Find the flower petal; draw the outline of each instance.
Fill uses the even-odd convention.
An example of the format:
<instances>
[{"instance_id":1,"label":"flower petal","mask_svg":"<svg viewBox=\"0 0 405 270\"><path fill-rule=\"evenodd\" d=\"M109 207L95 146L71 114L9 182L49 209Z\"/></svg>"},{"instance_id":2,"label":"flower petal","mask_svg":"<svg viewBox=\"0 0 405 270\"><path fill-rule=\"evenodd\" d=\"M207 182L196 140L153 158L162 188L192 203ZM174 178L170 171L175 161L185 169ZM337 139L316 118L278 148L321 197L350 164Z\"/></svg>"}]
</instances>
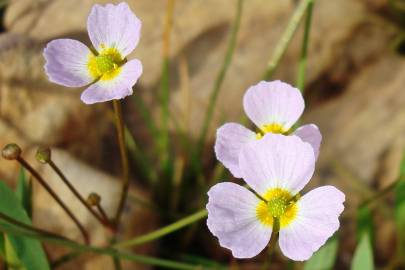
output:
<instances>
[{"instance_id":1,"label":"flower petal","mask_svg":"<svg viewBox=\"0 0 405 270\"><path fill-rule=\"evenodd\" d=\"M284 130L290 129L295 122L299 119L304 109L304 100L300 91L288 84L280 81L274 81L270 82L262 81L255 85L250 87L244 95L243 103L244 109L247 115L258 128L261 128L265 125L274 124L278 124L282 126Z\"/></svg>"},{"instance_id":2,"label":"flower petal","mask_svg":"<svg viewBox=\"0 0 405 270\"><path fill-rule=\"evenodd\" d=\"M230 170L234 177L240 178L241 176L239 169L239 154L243 146L247 143L251 141L255 140L256 134L243 126L239 124L235 123L227 123L220 127L217 131L216 141L214 147L217 159L227 168Z\"/></svg>"},{"instance_id":3,"label":"flower petal","mask_svg":"<svg viewBox=\"0 0 405 270\"><path fill-rule=\"evenodd\" d=\"M87 65L89 57L92 53L87 46L77 40L67 39L59 39L49 42L44 50L44 55L46 62L45 67L45 71L50 81L68 87L81 87L91 83L94 79L89 72Z\"/></svg>"},{"instance_id":4,"label":"flower petal","mask_svg":"<svg viewBox=\"0 0 405 270\"><path fill-rule=\"evenodd\" d=\"M261 252L266 246L270 239L272 229L261 224L256 217L256 210L259 200L252 192L243 187L233 183L226 182L217 184L208 191L209 199L207 206L208 214L207 224L209 229L219 240L221 246L230 249L234 257L239 258L250 258L255 256Z\"/></svg>"},{"instance_id":5,"label":"flower petal","mask_svg":"<svg viewBox=\"0 0 405 270\"><path fill-rule=\"evenodd\" d=\"M103 47L112 48L116 48L121 54L122 58L126 57L129 53L133 51L137 45L140 37L141 22L134 14L126 3L124 2L117 5L109 4L105 6L97 5L99 4L94 5L88 17L87 24L88 33L91 41L95 49L99 52L103 50Z\"/></svg>"},{"instance_id":6,"label":"flower petal","mask_svg":"<svg viewBox=\"0 0 405 270\"><path fill-rule=\"evenodd\" d=\"M82 93L81 98L84 103L90 104L107 101L115 99L121 99L127 96L132 94L132 87L136 82L142 73L142 65L140 61L135 59L128 62L121 67L122 70L120 72L116 77L110 80L100 80L90 86Z\"/></svg>"},{"instance_id":7,"label":"flower petal","mask_svg":"<svg viewBox=\"0 0 405 270\"><path fill-rule=\"evenodd\" d=\"M345 200L345 195L333 186L324 186L315 189L306 194L297 202L298 210L297 216L288 226L283 228L280 232L279 245L284 255L293 260L300 261L306 260L325 243L328 238L332 236L339 227L339 216L342 212L344 208L343 203Z\"/></svg>"},{"instance_id":8,"label":"flower petal","mask_svg":"<svg viewBox=\"0 0 405 270\"><path fill-rule=\"evenodd\" d=\"M293 134L298 136L305 142L307 142L311 144L313 148L315 154L315 158L317 159L319 154L319 150L322 139L322 136L318 127L314 124L308 124L298 128Z\"/></svg>"},{"instance_id":9,"label":"flower petal","mask_svg":"<svg viewBox=\"0 0 405 270\"><path fill-rule=\"evenodd\" d=\"M277 134L268 133L262 139L247 144L242 150L239 157L239 164L241 173L243 178L246 182L251 187L258 193L262 195L266 193L270 188L279 188L286 189L294 195L300 191L308 182L313 175L315 164L314 152L310 144L304 142L297 136L292 135L288 136Z\"/></svg>"}]
</instances>

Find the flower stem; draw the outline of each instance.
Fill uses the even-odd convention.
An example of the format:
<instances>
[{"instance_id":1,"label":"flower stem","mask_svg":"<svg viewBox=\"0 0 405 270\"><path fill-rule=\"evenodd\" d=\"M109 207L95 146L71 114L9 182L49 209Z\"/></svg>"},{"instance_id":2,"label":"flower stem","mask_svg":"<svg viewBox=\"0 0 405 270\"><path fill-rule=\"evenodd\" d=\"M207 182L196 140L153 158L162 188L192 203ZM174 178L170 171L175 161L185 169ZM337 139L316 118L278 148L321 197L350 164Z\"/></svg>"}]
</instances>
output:
<instances>
[{"instance_id":1,"label":"flower stem","mask_svg":"<svg viewBox=\"0 0 405 270\"><path fill-rule=\"evenodd\" d=\"M104 219L98 215L95 211L86 201L80 194L77 190L70 182L56 164L51 160L48 163L50 166L57 174L70 190L78 199L102 225L111 229L111 224L109 224L108 219Z\"/></svg>"},{"instance_id":2,"label":"flower stem","mask_svg":"<svg viewBox=\"0 0 405 270\"><path fill-rule=\"evenodd\" d=\"M37 228L34 227L30 225L26 224L11 217L1 212L0 213L0 219L5 221L9 223L18 227L20 227L26 230L34 232L39 234L62 239L69 240L69 239L63 236Z\"/></svg>"},{"instance_id":3,"label":"flower stem","mask_svg":"<svg viewBox=\"0 0 405 270\"><path fill-rule=\"evenodd\" d=\"M397 185L401 180L401 178L400 178L376 193L367 199L362 202L359 207L360 208L362 208L373 202L378 200L382 198L392 191L394 190Z\"/></svg>"},{"instance_id":4,"label":"flower stem","mask_svg":"<svg viewBox=\"0 0 405 270\"><path fill-rule=\"evenodd\" d=\"M102 219L103 219L108 222L109 220L109 219L105 211L101 205L100 203L96 205L97 210L98 210L102 217Z\"/></svg>"},{"instance_id":5,"label":"flower stem","mask_svg":"<svg viewBox=\"0 0 405 270\"><path fill-rule=\"evenodd\" d=\"M156 266L165 268L170 269L185 270L208 269L214 269L211 267L205 267L203 268L199 265L193 265L185 263L163 259L146 256L135 254L119 251L113 248L109 247L98 247L87 245L85 245L69 240L62 239L57 237L41 235L40 234L21 229L17 227L3 226L5 225L0 223L0 231L5 233L33 238L43 241L66 247L74 250L81 253L90 253L106 255L113 257L118 257L121 259L142 263L148 265Z\"/></svg>"},{"instance_id":6,"label":"flower stem","mask_svg":"<svg viewBox=\"0 0 405 270\"><path fill-rule=\"evenodd\" d=\"M180 229L191 224L204 218L208 215L207 210L203 209L196 213L184 218L179 220L176 222L169 225L147 234L122 242L117 243L112 247L124 247L135 246L143 244L157 239Z\"/></svg>"},{"instance_id":7,"label":"flower stem","mask_svg":"<svg viewBox=\"0 0 405 270\"><path fill-rule=\"evenodd\" d=\"M66 205L41 176L33 167L20 156L15 159L23 166L23 167L31 173L34 177L45 189L57 202L73 221L79 229L82 234L83 237L86 244L90 242L89 236L85 228L84 227L76 217L70 210Z\"/></svg>"},{"instance_id":8,"label":"flower stem","mask_svg":"<svg viewBox=\"0 0 405 270\"><path fill-rule=\"evenodd\" d=\"M307 7L306 18L305 23L304 34L302 44L301 53L299 62L298 73L297 81L296 85L298 89L300 89L302 93L304 91L305 83L305 75L307 63L308 46L309 42L309 35L311 26L312 16L313 10L314 0L309 0Z\"/></svg>"},{"instance_id":9,"label":"flower stem","mask_svg":"<svg viewBox=\"0 0 405 270\"><path fill-rule=\"evenodd\" d=\"M280 40L276 46L275 50L269 62L266 70L262 77L266 80L271 78L279 64L279 63L283 56L300 22L306 11L307 7L313 0L302 0L297 7L294 12Z\"/></svg>"},{"instance_id":10,"label":"flower stem","mask_svg":"<svg viewBox=\"0 0 405 270\"><path fill-rule=\"evenodd\" d=\"M124 125L121 105L119 100L113 100L113 105L114 109L117 134L120 153L122 165L122 178L123 176L122 185L122 189L120 198L114 221L116 228L119 224L120 220L125 204L128 195L129 187L129 168L127 151L125 143L125 138Z\"/></svg>"},{"instance_id":11,"label":"flower stem","mask_svg":"<svg viewBox=\"0 0 405 270\"><path fill-rule=\"evenodd\" d=\"M161 114L162 127L159 145L159 149L161 157L162 166L164 170L169 171L169 152L168 154L169 146L169 136L168 121L170 117L169 102L169 68L170 46L170 36L173 24L173 15L175 3L175 0L167 0L167 4L165 18L163 36L162 56L163 60L162 67L162 75L160 87Z\"/></svg>"},{"instance_id":12,"label":"flower stem","mask_svg":"<svg viewBox=\"0 0 405 270\"><path fill-rule=\"evenodd\" d=\"M200 156L205 143L206 138L208 131L209 125L213 116L214 109L217 101L218 96L220 92L222 84L225 78L225 76L231 63L235 49L237 40L237 35L239 31L241 18L243 9L243 0L238 0L237 5L237 9L233 26L229 39L228 47L225 56L224 61L215 81L210 97L209 102L208 109L207 109L201 132L199 139L198 146L196 153L197 156Z\"/></svg>"}]
</instances>

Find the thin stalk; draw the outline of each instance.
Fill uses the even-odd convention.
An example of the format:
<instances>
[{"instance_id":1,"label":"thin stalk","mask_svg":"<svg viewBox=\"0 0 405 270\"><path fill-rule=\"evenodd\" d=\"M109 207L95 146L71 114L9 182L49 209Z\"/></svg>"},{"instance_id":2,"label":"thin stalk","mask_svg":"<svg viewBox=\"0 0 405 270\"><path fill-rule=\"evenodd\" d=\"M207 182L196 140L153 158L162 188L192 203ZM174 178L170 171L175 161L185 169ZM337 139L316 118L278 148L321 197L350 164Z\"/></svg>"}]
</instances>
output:
<instances>
[{"instance_id":1,"label":"thin stalk","mask_svg":"<svg viewBox=\"0 0 405 270\"><path fill-rule=\"evenodd\" d=\"M298 73L297 82L296 84L298 89L300 89L302 93L304 91L305 83L305 77L307 62L308 49L309 39L312 17L313 10L314 0L309 0L307 7L305 24L304 29L304 34L302 44L301 53L299 62Z\"/></svg>"},{"instance_id":2,"label":"thin stalk","mask_svg":"<svg viewBox=\"0 0 405 270\"><path fill-rule=\"evenodd\" d=\"M103 219L108 222L109 220L109 219L106 213L100 203L99 202L96 206L96 207L98 211L101 215L102 219Z\"/></svg>"},{"instance_id":3,"label":"thin stalk","mask_svg":"<svg viewBox=\"0 0 405 270\"><path fill-rule=\"evenodd\" d=\"M128 195L129 187L129 168L127 151L125 143L125 139L124 124L121 105L119 100L113 100L113 104L115 116L116 127L119 147L122 165L122 178L123 176L122 185L122 189L120 198L114 221L115 226L119 225L120 220L126 201Z\"/></svg>"},{"instance_id":4,"label":"thin stalk","mask_svg":"<svg viewBox=\"0 0 405 270\"><path fill-rule=\"evenodd\" d=\"M43 230L39 228L34 227L28 224L26 224L11 217L1 212L0 213L0 219L5 221L11 224L22 228L29 231L37 233L41 235L42 235L59 238L62 239L69 240L69 239L63 236L61 236L57 234Z\"/></svg>"},{"instance_id":5,"label":"thin stalk","mask_svg":"<svg viewBox=\"0 0 405 270\"><path fill-rule=\"evenodd\" d=\"M50 166L56 173L64 183L77 198L99 222L104 226L111 228L111 224L109 224L108 219L104 220L98 215L95 211L86 201L77 190L70 182L67 178L55 163L51 160L48 163Z\"/></svg>"},{"instance_id":6,"label":"thin stalk","mask_svg":"<svg viewBox=\"0 0 405 270\"><path fill-rule=\"evenodd\" d=\"M276 247L279 237L279 232L275 230L275 227L277 227L276 223L279 222L278 219L274 219L275 221L273 225L273 230L271 234L270 241L269 246L268 244L267 254L268 254L266 259L261 269L265 270L270 268L271 260L275 251Z\"/></svg>"},{"instance_id":7,"label":"thin stalk","mask_svg":"<svg viewBox=\"0 0 405 270\"><path fill-rule=\"evenodd\" d=\"M397 185L401 180L402 179L398 179L375 194L362 202L359 207L360 208L364 207L373 202L379 200L384 197L392 191L394 190Z\"/></svg>"},{"instance_id":8,"label":"thin stalk","mask_svg":"<svg viewBox=\"0 0 405 270\"><path fill-rule=\"evenodd\" d=\"M112 247L121 247L119 248L126 247L135 246L139 245L155 240L171 233L196 222L204 218L208 215L207 210L203 209L194 214L179 220L176 222L169 225L147 234L128 240L117 243Z\"/></svg>"},{"instance_id":9,"label":"thin stalk","mask_svg":"<svg viewBox=\"0 0 405 270\"><path fill-rule=\"evenodd\" d=\"M91 253L103 255L107 255L113 257L118 257L122 259L142 263L148 265L162 267L169 269L187 270L206 269L213 269L209 267L202 268L200 265L194 265L173 261L157 258L135 254L119 251L113 248L109 247L97 247L93 246L85 245L69 240L62 239L49 236L45 236L35 233L30 232L26 230L13 227L6 227L0 224L0 231L4 233L20 236L28 237L38 239L42 241L51 243L69 248L81 253Z\"/></svg>"},{"instance_id":10,"label":"thin stalk","mask_svg":"<svg viewBox=\"0 0 405 270\"><path fill-rule=\"evenodd\" d=\"M152 168L151 163L148 157L143 153L142 152L139 147L136 143L134 138L127 127L125 127L125 133L126 145L128 149L135 161L139 164L140 170L142 170L143 174L147 180L151 183L155 183L157 179L157 175L154 169Z\"/></svg>"},{"instance_id":11,"label":"thin stalk","mask_svg":"<svg viewBox=\"0 0 405 270\"><path fill-rule=\"evenodd\" d=\"M296 8L280 40L276 46L275 50L269 62L266 70L262 77L266 80L272 77L282 58L295 32L296 31L301 20L304 15L309 3L314 0L302 0Z\"/></svg>"},{"instance_id":12,"label":"thin stalk","mask_svg":"<svg viewBox=\"0 0 405 270\"><path fill-rule=\"evenodd\" d=\"M240 24L243 8L243 0L238 0L237 5L237 9L234 22L233 27L231 31L228 43L228 47L225 56L224 61L220 70L214 83L213 89L210 96L208 106L202 128L197 147L196 155L199 156L203 149L211 120L212 119L214 110L224 79L232 60L236 45L238 32L239 32Z\"/></svg>"},{"instance_id":13,"label":"thin stalk","mask_svg":"<svg viewBox=\"0 0 405 270\"><path fill-rule=\"evenodd\" d=\"M42 177L39 173L20 156L15 159L27 170L31 173L34 177L56 201L74 222L82 234L83 237L86 244L88 244L90 240L89 241L89 236L85 228L84 227L76 217L70 210L66 205L60 198L52 189Z\"/></svg>"},{"instance_id":14,"label":"thin stalk","mask_svg":"<svg viewBox=\"0 0 405 270\"><path fill-rule=\"evenodd\" d=\"M155 142L157 142L159 137L159 131L149 109L143 100L141 96L137 95L133 95L132 99L134 102L141 115L149 130L149 131Z\"/></svg>"},{"instance_id":15,"label":"thin stalk","mask_svg":"<svg viewBox=\"0 0 405 270\"><path fill-rule=\"evenodd\" d=\"M167 0L167 5L164 25L163 38L162 57L163 61L162 66L162 75L160 88L161 114L162 128L161 132L160 147L160 152L163 165L164 169L167 165L169 157L168 152L169 142L168 144L169 138L168 121L170 117L169 104L169 67L170 45L170 36L172 28L173 22L173 14L174 10L175 0Z\"/></svg>"},{"instance_id":16,"label":"thin stalk","mask_svg":"<svg viewBox=\"0 0 405 270\"><path fill-rule=\"evenodd\" d=\"M81 255L82 253L80 252L72 251L58 258L51 262L51 267L52 269L56 269L60 267L70 261L75 259Z\"/></svg>"},{"instance_id":17,"label":"thin stalk","mask_svg":"<svg viewBox=\"0 0 405 270\"><path fill-rule=\"evenodd\" d=\"M122 267L120 259L116 256L112 257L112 258L115 270L122 270Z\"/></svg>"}]
</instances>

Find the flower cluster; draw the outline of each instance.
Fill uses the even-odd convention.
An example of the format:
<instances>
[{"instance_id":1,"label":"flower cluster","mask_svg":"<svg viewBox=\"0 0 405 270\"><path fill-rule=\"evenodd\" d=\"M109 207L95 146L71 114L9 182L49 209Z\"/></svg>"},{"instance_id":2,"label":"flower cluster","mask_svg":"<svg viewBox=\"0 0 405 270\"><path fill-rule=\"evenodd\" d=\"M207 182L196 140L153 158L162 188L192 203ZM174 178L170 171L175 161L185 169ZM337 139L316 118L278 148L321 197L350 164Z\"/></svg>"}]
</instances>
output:
<instances>
[{"instance_id":1,"label":"flower cluster","mask_svg":"<svg viewBox=\"0 0 405 270\"><path fill-rule=\"evenodd\" d=\"M217 158L237 178L243 178L253 191L233 183L227 182L216 184L209 191L207 228L219 239L220 245L231 250L236 258L251 258L260 253L268 244L272 235L278 232L281 251L288 257L294 260L306 260L325 243L339 227L339 216L344 208L345 195L335 187L325 186L314 189L301 197L300 192L312 177L322 138L320 131L316 125L310 124L294 129L294 125L300 117L305 107L301 91L281 81L267 82L263 81L248 89L244 97L243 104L245 112L258 129L254 132L236 123L227 123L218 129L215 150ZM105 6L95 5L90 12L87 23L88 33L93 47L89 48L81 42L70 39L60 39L49 42L44 52L46 61L45 70L51 82L69 87L79 87L88 86L81 96L82 102L89 104L124 98L132 93L132 88L142 74L142 63L136 59L128 61L126 58L137 46L140 36L141 23L125 2L117 5L109 4Z\"/></svg>"},{"instance_id":2,"label":"flower cluster","mask_svg":"<svg viewBox=\"0 0 405 270\"><path fill-rule=\"evenodd\" d=\"M45 69L50 81L68 87L81 87L89 85L87 89L82 93L81 98L84 103L89 104L117 99L121 99L132 94L132 88L142 73L142 65L140 61L136 59L127 61L126 57L134 50L138 43L140 36L141 22L130 9L128 5L124 2L117 5L107 4L106 6L94 5L88 17L87 24L88 33L93 46L90 50L86 45L76 40L68 39L59 39L51 41L44 50L44 56L46 60Z\"/></svg>"},{"instance_id":3,"label":"flower cluster","mask_svg":"<svg viewBox=\"0 0 405 270\"><path fill-rule=\"evenodd\" d=\"M218 129L215 149L217 157L232 173L235 177L242 178L254 192L234 183L226 182L217 184L209 190L208 215L207 225L211 232L219 239L220 245L231 250L235 258L250 258L259 254L268 244L273 233L279 233L279 246L284 255L291 259L300 261L309 259L339 227L339 216L344 208L345 195L333 186L325 186L314 189L301 197L300 192L309 181L313 174L321 140L319 129L313 124L303 126L293 131L292 127L304 110L304 100L299 90L279 81L262 82L248 89L244 97L244 110L259 129L257 134L236 123L228 123Z\"/></svg>"}]
</instances>

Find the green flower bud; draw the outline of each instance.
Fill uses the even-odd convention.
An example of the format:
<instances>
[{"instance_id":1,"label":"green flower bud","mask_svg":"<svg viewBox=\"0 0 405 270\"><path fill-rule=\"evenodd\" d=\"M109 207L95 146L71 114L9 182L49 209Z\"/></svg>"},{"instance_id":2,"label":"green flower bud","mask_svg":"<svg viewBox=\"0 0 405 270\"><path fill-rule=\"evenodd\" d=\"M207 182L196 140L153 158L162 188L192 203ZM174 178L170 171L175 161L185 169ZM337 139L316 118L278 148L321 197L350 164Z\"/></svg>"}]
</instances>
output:
<instances>
[{"instance_id":1,"label":"green flower bud","mask_svg":"<svg viewBox=\"0 0 405 270\"><path fill-rule=\"evenodd\" d=\"M16 144L14 143L10 143L12 144L8 144L3 148L2 153L3 158L7 159L8 160L14 160L21 156L22 151L20 147Z\"/></svg>"},{"instance_id":2,"label":"green flower bud","mask_svg":"<svg viewBox=\"0 0 405 270\"><path fill-rule=\"evenodd\" d=\"M45 164L50 162L51 160L51 151L49 147L39 147L36 153L35 158L41 163Z\"/></svg>"},{"instance_id":3,"label":"green flower bud","mask_svg":"<svg viewBox=\"0 0 405 270\"><path fill-rule=\"evenodd\" d=\"M93 192L88 195L87 202L90 206L94 206L99 205L101 201L101 197L96 193Z\"/></svg>"}]
</instances>

